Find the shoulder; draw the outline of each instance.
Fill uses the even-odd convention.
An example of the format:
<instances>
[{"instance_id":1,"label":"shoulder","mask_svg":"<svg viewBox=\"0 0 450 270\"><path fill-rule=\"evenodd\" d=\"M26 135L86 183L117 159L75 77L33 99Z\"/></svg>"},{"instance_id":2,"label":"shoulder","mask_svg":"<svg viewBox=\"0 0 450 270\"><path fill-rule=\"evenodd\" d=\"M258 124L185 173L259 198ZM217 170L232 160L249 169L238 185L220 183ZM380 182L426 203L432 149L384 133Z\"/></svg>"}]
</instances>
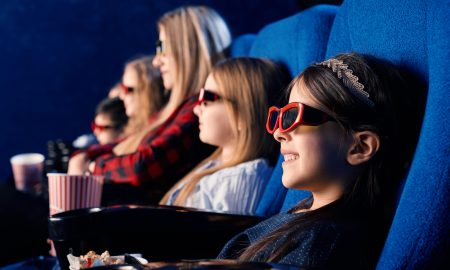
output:
<instances>
[{"instance_id":1,"label":"shoulder","mask_svg":"<svg viewBox=\"0 0 450 270\"><path fill-rule=\"evenodd\" d=\"M193 96L186 99L178 106L158 129L158 133L166 132L167 133L174 133L172 132L178 133L181 131L188 131L188 133L192 135L196 133L198 137L198 133L192 131L192 129L197 129L198 121L198 117L194 114L193 110L197 103L197 98Z\"/></svg>"},{"instance_id":2,"label":"shoulder","mask_svg":"<svg viewBox=\"0 0 450 270\"><path fill-rule=\"evenodd\" d=\"M255 174L261 173L264 174L270 172L272 169L269 165L267 160L262 158L258 159L257 159L241 163L231 167L225 168L215 173L222 174L239 174L237 173Z\"/></svg>"},{"instance_id":3,"label":"shoulder","mask_svg":"<svg viewBox=\"0 0 450 270\"><path fill-rule=\"evenodd\" d=\"M227 185L231 184L236 185L243 185L252 181L261 181L261 179L265 179L270 177L272 169L268 164L268 162L264 159L258 159L238 164L238 165L222 169L204 177L201 182L207 183L209 179L220 179L222 184L226 184Z\"/></svg>"},{"instance_id":4,"label":"shoulder","mask_svg":"<svg viewBox=\"0 0 450 270\"><path fill-rule=\"evenodd\" d=\"M295 218L299 214L280 213L278 214L273 216L259 223L253 227L246 230L245 233L248 237L250 241L252 243L256 241L261 237L268 235L272 232L278 229L282 226L290 221Z\"/></svg>"},{"instance_id":5,"label":"shoulder","mask_svg":"<svg viewBox=\"0 0 450 270\"><path fill-rule=\"evenodd\" d=\"M333 265L338 266L346 266L353 270L353 264L360 265L360 262L352 261L352 258L362 258L367 259L365 245L363 244L364 240L364 236L359 233L359 224L345 221L328 220L313 223L313 225L301 230L298 230L295 236L291 237L296 243L294 247L280 262L303 265L307 268L322 267Z\"/></svg>"},{"instance_id":6,"label":"shoulder","mask_svg":"<svg viewBox=\"0 0 450 270\"><path fill-rule=\"evenodd\" d=\"M325 220L323 221L317 221L312 225L303 230L299 231L300 237L313 238L321 239L323 241L331 242L340 241L344 239L352 236L352 234L357 233L360 228L359 224L345 221L331 220Z\"/></svg>"}]
</instances>

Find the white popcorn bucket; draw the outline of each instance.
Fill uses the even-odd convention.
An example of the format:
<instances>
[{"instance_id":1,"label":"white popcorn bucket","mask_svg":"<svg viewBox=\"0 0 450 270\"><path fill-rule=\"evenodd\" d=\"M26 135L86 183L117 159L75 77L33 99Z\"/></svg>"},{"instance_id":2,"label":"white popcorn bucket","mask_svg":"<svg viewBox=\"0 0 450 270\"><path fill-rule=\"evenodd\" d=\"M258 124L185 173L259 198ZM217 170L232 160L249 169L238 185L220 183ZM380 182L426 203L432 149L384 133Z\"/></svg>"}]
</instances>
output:
<instances>
[{"instance_id":1,"label":"white popcorn bucket","mask_svg":"<svg viewBox=\"0 0 450 270\"><path fill-rule=\"evenodd\" d=\"M82 208L100 207L101 202L102 191L104 179L103 175L71 175L60 173L48 173L49 203L50 211L50 215L52 215L65 211Z\"/></svg>"}]
</instances>

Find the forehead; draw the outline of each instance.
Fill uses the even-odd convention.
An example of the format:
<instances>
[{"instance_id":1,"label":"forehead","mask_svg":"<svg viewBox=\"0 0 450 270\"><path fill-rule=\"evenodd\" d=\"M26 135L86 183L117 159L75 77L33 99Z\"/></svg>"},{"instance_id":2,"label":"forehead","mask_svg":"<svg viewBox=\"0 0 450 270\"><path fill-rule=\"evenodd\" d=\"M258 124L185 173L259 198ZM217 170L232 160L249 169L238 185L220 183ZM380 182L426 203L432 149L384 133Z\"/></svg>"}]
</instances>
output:
<instances>
[{"instance_id":1,"label":"forehead","mask_svg":"<svg viewBox=\"0 0 450 270\"><path fill-rule=\"evenodd\" d=\"M96 118L94 120L96 124L102 125L106 125L111 123L111 120L109 115L104 113L99 113L94 117Z\"/></svg>"},{"instance_id":2,"label":"forehead","mask_svg":"<svg viewBox=\"0 0 450 270\"><path fill-rule=\"evenodd\" d=\"M127 66L125 69L122 79L122 80L125 85L133 87L137 82L138 80L138 76L137 72L135 68L131 66Z\"/></svg>"},{"instance_id":3,"label":"forehead","mask_svg":"<svg viewBox=\"0 0 450 270\"><path fill-rule=\"evenodd\" d=\"M291 90L289 98L289 103L295 102L299 102L312 107L317 107L318 103L314 99L310 91L305 85L301 79L294 84Z\"/></svg>"},{"instance_id":4,"label":"forehead","mask_svg":"<svg viewBox=\"0 0 450 270\"><path fill-rule=\"evenodd\" d=\"M159 29L159 40L161 41L165 41L166 37L166 35L165 28L161 26Z\"/></svg>"},{"instance_id":5,"label":"forehead","mask_svg":"<svg viewBox=\"0 0 450 270\"><path fill-rule=\"evenodd\" d=\"M205 82L204 88L211 91L212 92L219 92L218 86L216 81L213 75L211 74L209 74Z\"/></svg>"}]
</instances>

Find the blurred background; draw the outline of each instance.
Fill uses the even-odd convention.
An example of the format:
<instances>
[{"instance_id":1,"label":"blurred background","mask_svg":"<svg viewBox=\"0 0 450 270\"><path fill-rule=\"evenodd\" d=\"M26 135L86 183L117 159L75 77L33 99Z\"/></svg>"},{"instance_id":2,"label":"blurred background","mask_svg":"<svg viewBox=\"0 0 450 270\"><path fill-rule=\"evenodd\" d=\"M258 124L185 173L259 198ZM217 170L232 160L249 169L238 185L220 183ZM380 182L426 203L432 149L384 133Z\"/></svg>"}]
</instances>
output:
<instances>
[{"instance_id":1,"label":"blurred background","mask_svg":"<svg viewBox=\"0 0 450 270\"><path fill-rule=\"evenodd\" d=\"M259 0L187 1L173 0L0 0L0 77L2 98L0 100L0 123L3 127L0 138L0 182L12 181L9 158L17 153L34 152L46 154L48 141L59 139L70 143L81 134L90 132L89 124L94 115L95 107L115 83L120 80L124 63L135 56L154 53L157 36L156 20L164 13L181 5L192 4L202 4L210 6L217 10L227 21L234 37L247 33L257 33L264 25L294 14L310 6L321 3L339 3L340 1L287 0L281 1Z\"/></svg>"}]
</instances>

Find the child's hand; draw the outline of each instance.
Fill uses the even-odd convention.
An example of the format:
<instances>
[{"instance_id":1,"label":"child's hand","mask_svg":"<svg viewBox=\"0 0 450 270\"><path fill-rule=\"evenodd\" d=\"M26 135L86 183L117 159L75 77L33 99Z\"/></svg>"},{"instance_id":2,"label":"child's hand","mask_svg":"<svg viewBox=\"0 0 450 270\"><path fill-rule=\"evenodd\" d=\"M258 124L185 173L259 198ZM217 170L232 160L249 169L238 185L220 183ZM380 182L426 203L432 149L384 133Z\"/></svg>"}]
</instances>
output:
<instances>
[{"instance_id":1,"label":"child's hand","mask_svg":"<svg viewBox=\"0 0 450 270\"><path fill-rule=\"evenodd\" d=\"M53 241L51 239L47 239L47 242L50 246L49 254L54 257L56 257L57 256Z\"/></svg>"},{"instance_id":2,"label":"child's hand","mask_svg":"<svg viewBox=\"0 0 450 270\"><path fill-rule=\"evenodd\" d=\"M68 172L66 172L70 175L83 175L89 172L89 165L90 161L87 156L86 152L82 152L72 157L69 161Z\"/></svg>"}]
</instances>

